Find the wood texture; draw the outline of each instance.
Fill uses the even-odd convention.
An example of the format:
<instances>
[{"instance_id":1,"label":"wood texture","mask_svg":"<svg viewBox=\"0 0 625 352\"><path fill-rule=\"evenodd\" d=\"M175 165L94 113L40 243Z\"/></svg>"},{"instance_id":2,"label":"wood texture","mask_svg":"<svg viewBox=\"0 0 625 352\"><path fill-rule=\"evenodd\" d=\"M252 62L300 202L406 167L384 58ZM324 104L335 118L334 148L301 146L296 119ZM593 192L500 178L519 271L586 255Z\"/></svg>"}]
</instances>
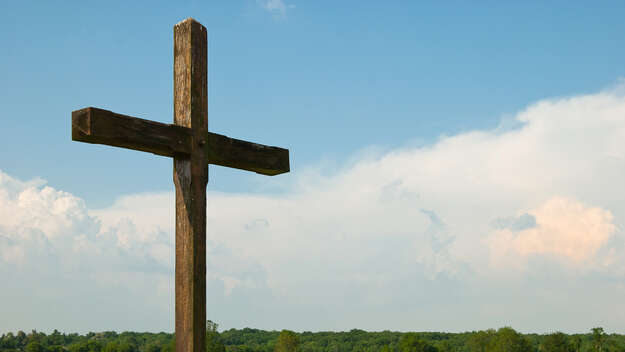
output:
<instances>
[{"instance_id":1,"label":"wood texture","mask_svg":"<svg viewBox=\"0 0 625 352\"><path fill-rule=\"evenodd\" d=\"M156 122L119 114L106 110L90 107L72 112L72 140L97 144L102 144L148 152L159 155L172 157L178 154L189 155L191 150L192 130L188 128Z\"/></svg>"},{"instance_id":2,"label":"wood texture","mask_svg":"<svg viewBox=\"0 0 625 352\"><path fill-rule=\"evenodd\" d=\"M191 128L157 122L115 113L107 110L90 107L72 112L72 139L76 141L114 146L153 153L159 155L172 157L176 155L181 156L190 156L192 149L193 132ZM289 172L289 150L277 147L263 145L241 140L214 133L206 132L206 144L208 159L208 163L217 165L245 170L271 176Z\"/></svg>"},{"instance_id":3,"label":"wood texture","mask_svg":"<svg viewBox=\"0 0 625 352\"><path fill-rule=\"evenodd\" d=\"M176 190L176 213L175 316L176 352L205 352L206 296L206 186L208 179L208 160L206 151L207 127L207 44L206 29L199 23L192 19L187 19L174 26L174 124L192 129L191 151L189 156L174 156L174 182Z\"/></svg>"},{"instance_id":4,"label":"wood texture","mask_svg":"<svg viewBox=\"0 0 625 352\"><path fill-rule=\"evenodd\" d=\"M215 133L208 133L208 155L209 163L212 164L255 172L260 174L272 176L288 172L290 171L289 157L289 153L288 149L263 145L231 138Z\"/></svg>"}]
</instances>

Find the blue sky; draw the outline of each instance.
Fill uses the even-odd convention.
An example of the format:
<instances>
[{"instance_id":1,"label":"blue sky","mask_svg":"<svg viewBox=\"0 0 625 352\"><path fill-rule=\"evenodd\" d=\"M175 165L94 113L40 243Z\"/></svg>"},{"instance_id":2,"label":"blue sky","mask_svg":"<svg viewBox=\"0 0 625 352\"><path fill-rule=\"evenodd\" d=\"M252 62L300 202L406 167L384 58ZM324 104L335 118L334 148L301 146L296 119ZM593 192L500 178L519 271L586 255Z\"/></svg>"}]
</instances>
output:
<instances>
[{"instance_id":1,"label":"blue sky","mask_svg":"<svg viewBox=\"0 0 625 352\"><path fill-rule=\"evenodd\" d=\"M94 206L109 205L118 193L171 189L170 160L128 151L106 151L100 148L70 142L69 113L89 105L164 122L172 121L172 26L183 18L194 17L208 28L210 44L210 129L226 135L291 148L294 170L326 158L341 163L352 154L371 145L386 148L434 141L440 134L452 134L472 129L495 127L503 115L513 113L537 99L595 91L613 83L623 75L621 33L625 32L621 7L565 3L524 2L516 5L493 2L477 6L466 3L424 4L401 2L294 2L283 12L266 10L255 1L169 3L67 2L61 4L41 2L4 2L1 16L3 82L2 94L5 136L1 153L3 168L24 179L43 175L56 186L72 191ZM212 167L210 189L253 191L266 181L259 176ZM11 146L20 145L21 154L15 155Z\"/></svg>"},{"instance_id":2,"label":"blue sky","mask_svg":"<svg viewBox=\"0 0 625 352\"><path fill-rule=\"evenodd\" d=\"M292 173L273 178L210 166L209 199L209 315L224 326L321 330L354 328L458 331L509 325L527 331L586 331L597 324L621 333L625 317L611 314L623 293L622 226L625 214L622 204L623 146L624 6L616 1L590 5L586 2L400 2L247 0L215 2L3 2L0 6L1 79L0 198L0 277L16 283L0 302L13 298L33 307L27 313L11 310L12 324L0 323L0 331L18 329L169 330L173 328L171 277L172 162L166 157L70 141L70 111L90 106L168 123L172 121L173 24L191 16L206 26L209 34L209 130L229 136L290 149ZM100 321L81 317L80 311L53 319L78 299L62 289L76 284L104 294ZM158 282L159 294L145 303L142 295L152 292L148 281ZM601 296L607 306L574 310ZM45 284L10 277L16 273L31 273ZM75 248L88 248L96 252L82 258ZM117 313L132 309L132 319L122 320ZM67 272L67 277L56 283L54 273ZM572 227L565 226L580 218L591 219ZM77 269L81 262L99 275ZM506 299L517 299L516 308L507 307ZM59 313L44 313L49 306L59 307ZM602 294L587 289L592 282ZM42 295L28 293L36 286Z\"/></svg>"}]
</instances>

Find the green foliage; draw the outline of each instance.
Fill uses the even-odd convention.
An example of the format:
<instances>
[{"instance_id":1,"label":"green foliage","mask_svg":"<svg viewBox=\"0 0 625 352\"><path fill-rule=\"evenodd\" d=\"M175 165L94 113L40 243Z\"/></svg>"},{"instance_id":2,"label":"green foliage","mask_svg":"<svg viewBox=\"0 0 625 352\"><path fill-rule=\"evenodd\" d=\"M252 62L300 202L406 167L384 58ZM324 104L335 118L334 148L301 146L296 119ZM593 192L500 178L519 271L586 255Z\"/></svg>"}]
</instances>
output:
<instances>
[{"instance_id":1,"label":"green foliage","mask_svg":"<svg viewBox=\"0 0 625 352\"><path fill-rule=\"evenodd\" d=\"M491 348L490 347L489 352L532 352L532 348L527 338L523 336L510 327L504 327L499 329L495 335Z\"/></svg>"},{"instance_id":2,"label":"green foliage","mask_svg":"<svg viewBox=\"0 0 625 352\"><path fill-rule=\"evenodd\" d=\"M279 335L276 343L274 351L277 352L299 352L299 338L297 334L292 331L288 330L282 330Z\"/></svg>"},{"instance_id":3,"label":"green foliage","mask_svg":"<svg viewBox=\"0 0 625 352\"><path fill-rule=\"evenodd\" d=\"M218 331L218 324L211 321L207 319L206 328L206 352L225 352L225 347Z\"/></svg>"},{"instance_id":4,"label":"green foliage","mask_svg":"<svg viewBox=\"0 0 625 352\"><path fill-rule=\"evenodd\" d=\"M559 332L544 335L532 334L521 334L509 327L462 333L416 332L403 333L387 331L371 332L355 329L345 332L319 332L267 331L249 328L241 329L231 329L220 333L216 323L207 320L206 331L207 352L281 352L285 351L312 352L507 352L625 352L625 335L606 334L602 328L593 328L589 333L569 335ZM175 338L173 334L161 333L111 332L88 333L84 335L62 333L56 330L48 335L34 330L27 334L22 331L15 333L10 332L0 335L0 352L175 352Z\"/></svg>"},{"instance_id":5,"label":"green foliage","mask_svg":"<svg viewBox=\"0 0 625 352\"><path fill-rule=\"evenodd\" d=\"M576 350L574 346L570 341L567 335L561 332L556 332L546 336L542 344L542 350L545 352L575 352Z\"/></svg>"},{"instance_id":6,"label":"green foliage","mask_svg":"<svg viewBox=\"0 0 625 352\"><path fill-rule=\"evenodd\" d=\"M436 348L424 340L420 338L417 333L406 333L400 338L399 345L399 352L437 352Z\"/></svg>"},{"instance_id":7,"label":"green foliage","mask_svg":"<svg viewBox=\"0 0 625 352\"><path fill-rule=\"evenodd\" d=\"M603 328L601 327L596 327L591 329L593 339L593 343L594 351L597 352L601 352L606 339L606 335Z\"/></svg>"},{"instance_id":8,"label":"green foliage","mask_svg":"<svg viewBox=\"0 0 625 352\"><path fill-rule=\"evenodd\" d=\"M25 352L42 352L46 351L44 349L39 342L35 341L32 341L27 344L25 348Z\"/></svg>"},{"instance_id":9,"label":"green foliage","mask_svg":"<svg viewBox=\"0 0 625 352\"><path fill-rule=\"evenodd\" d=\"M491 350L491 346L493 345L496 334L495 330L491 329L484 331L480 331L471 334L467 340L466 347L469 352L487 352Z\"/></svg>"}]
</instances>

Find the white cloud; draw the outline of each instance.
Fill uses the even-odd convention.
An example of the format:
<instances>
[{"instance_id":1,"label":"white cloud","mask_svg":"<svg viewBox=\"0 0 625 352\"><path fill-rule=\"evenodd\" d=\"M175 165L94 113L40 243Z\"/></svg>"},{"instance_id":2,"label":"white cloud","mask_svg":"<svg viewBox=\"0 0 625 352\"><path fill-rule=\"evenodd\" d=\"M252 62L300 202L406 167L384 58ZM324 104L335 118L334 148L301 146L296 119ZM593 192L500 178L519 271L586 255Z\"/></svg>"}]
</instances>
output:
<instances>
[{"instance_id":1,"label":"white cloud","mask_svg":"<svg viewBox=\"0 0 625 352\"><path fill-rule=\"evenodd\" d=\"M295 8L295 4L289 4L287 5L284 1L280 0L257 0L257 2L263 9L276 16L284 18L287 14L287 10Z\"/></svg>"},{"instance_id":2,"label":"white cloud","mask_svg":"<svg viewBox=\"0 0 625 352\"><path fill-rule=\"evenodd\" d=\"M553 255L569 261L573 264L580 265L588 265L588 261L594 258L598 251L608 240L615 231L612 214L608 211L595 207L589 207L578 201L557 197L553 197L536 209L528 211L536 221L536 226L522 230L517 232L509 229L497 230L489 239L490 249L493 261L500 265L512 259L519 264L520 259L515 256L527 257L533 255Z\"/></svg>"},{"instance_id":3,"label":"white cloud","mask_svg":"<svg viewBox=\"0 0 625 352\"><path fill-rule=\"evenodd\" d=\"M625 186L625 97L613 90L595 94L537 102L517 114L518 127L469 132L442 138L436 143L422 148L404 148L361 158L330 176L311 170L286 176L300 180L284 195L264 195L209 193L207 203L207 232L208 316L226 327L288 328L318 330L333 329L464 330L511 325L526 331L581 331L600 325L619 332L625 320L612 312L624 309L625 243L623 236ZM173 329L173 197L172 193L126 195L106 209L88 210L79 198L45 185L43 181L23 182L0 173L0 277L14 285L0 294L0 305L16 318L3 329L32 328L35 322L54 328L61 322L70 329ZM37 299L65 313L61 319L37 320ZM101 308L99 322L85 321L78 306L91 306L95 300ZM31 310L20 311L6 305L16 297ZM597 299L601 304L586 304Z\"/></svg>"}]
</instances>

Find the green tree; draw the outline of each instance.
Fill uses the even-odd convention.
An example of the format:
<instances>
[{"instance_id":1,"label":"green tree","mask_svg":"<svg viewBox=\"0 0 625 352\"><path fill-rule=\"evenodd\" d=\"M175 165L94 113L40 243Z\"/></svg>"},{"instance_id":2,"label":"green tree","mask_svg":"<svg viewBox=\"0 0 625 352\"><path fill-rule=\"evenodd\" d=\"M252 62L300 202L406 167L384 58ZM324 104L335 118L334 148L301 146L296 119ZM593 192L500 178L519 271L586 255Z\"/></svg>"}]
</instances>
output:
<instances>
[{"instance_id":1,"label":"green tree","mask_svg":"<svg viewBox=\"0 0 625 352\"><path fill-rule=\"evenodd\" d=\"M440 340L436 342L435 342L434 346L435 346L438 352L452 352L452 347L449 341L449 340L444 339L446 340Z\"/></svg>"},{"instance_id":2,"label":"green tree","mask_svg":"<svg viewBox=\"0 0 625 352\"><path fill-rule=\"evenodd\" d=\"M17 347L19 347L21 348L25 346L27 342L27 338L26 334L22 331L21 330L17 332L16 341L17 339Z\"/></svg>"},{"instance_id":3,"label":"green tree","mask_svg":"<svg viewBox=\"0 0 625 352\"><path fill-rule=\"evenodd\" d=\"M161 346L154 342L149 344L145 347L144 352L161 352Z\"/></svg>"},{"instance_id":4,"label":"green tree","mask_svg":"<svg viewBox=\"0 0 625 352\"><path fill-rule=\"evenodd\" d=\"M0 349L7 350L11 350L17 347L17 342L12 332L8 332L5 336L4 333L2 337L0 340Z\"/></svg>"},{"instance_id":5,"label":"green tree","mask_svg":"<svg viewBox=\"0 0 625 352\"><path fill-rule=\"evenodd\" d=\"M110 341L103 347L102 352L118 352L119 350L119 344L115 341Z\"/></svg>"},{"instance_id":6,"label":"green tree","mask_svg":"<svg viewBox=\"0 0 625 352\"><path fill-rule=\"evenodd\" d=\"M212 320L207 320L206 325L206 352L225 352L225 347L220 335L217 330L218 328L218 324L211 321Z\"/></svg>"},{"instance_id":7,"label":"green tree","mask_svg":"<svg viewBox=\"0 0 625 352\"><path fill-rule=\"evenodd\" d=\"M103 347L101 343L96 340L90 339L87 343L87 347L88 351L93 352L101 352Z\"/></svg>"},{"instance_id":8,"label":"green tree","mask_svg":"<svg viewBox=\"0 0 625 352\"><path fill-rule=\"evenodd\" d=\"M414 333L406 333L402 335L399 341L399 352L437 352L436 348L420 338L418 334Z\"/></svg>"},{"instance_id":9,"label":"green tree","mask_svg":"<svg viewBox=\"0 0 625 352\"><path fill-rule=\"evenodd\" d=\"M42 352L46 351L44 349L38 341L32 341L27 344L25 348L25 352Z\"/></svg>"},{"instance_id":10,"label":"green tree","mask_svg":"<svg viewBox=\"0 0 625 352\"><path fill-rule=\"evenodd\" d=\"M567 335L561 332L556 332L546 336L542 344L543 350L545 352L575 352L575 347L571 344Z\"/></svg>"},{"instance_id":11,"label":"green tree","mask_svg":"<svg viewBox=\"0 0 625 352\"><path fill-rule=\"evenodd\" d=\"M218 328L218 324L210 320L207 320L206 323L206 331L209 332L217 332Z\"/></svg>"},{"instance_id":12,"label":"green tree","mask_svg":"<svg viewBox=\"0 0 625 352\"><path fill-rule=\"evenodd\" d=\"M489 350L489 352L531 352L532 348L528 340L520 334L510 327L503 327L498 330L495 336L492 346Z\"/></svg>"},{"instance_id":13,"label":"green tree","mask_svg":"<svg viewBox=\"0 0 625 352\"><path fill-rule=\"evenodd\" d=\"M274 351L277 352L295 352L299 351L299 339L298 335L294 332L289 330L282 330L279 335L276 343Z\"/></svg>"},{"instance_id":14,"label":"green tree","mask_svg":"<svg viewBox=\"0 0 625 352\"><path fill-rule=\"evenodd\" d=\"M62 345L64 342L64 336L56 329L54 329L53 333L48 336L48 340L49 344L54 345Z\"/></svg>"},{"instance_id":15,"label":"green tree","mask_svg":"<svg viewBox=\"0 0 625 352\"><path fill-rule=\"evenodd\" d=\"M466 343L466 346L469 352L487 352L490 348L493 342L494 338L496 334L495 330L491 329L484 331L479 331L471 334Z\"/></svg>"},{"instance_id":16,"label":"green tree","mask_svg":"<svg viewBox=\"0 0 625 352\"><path fill-rule=\"evenodd\" d=\"M84 342L75 343L70 345L68 348L70 352L89 352L89 349L86 342L82 341Z\"/></svg>"},{"instance_id":17,"label":"green tree","mask_svg":"<svg viewBox=\"0 0 625 352\"><path fill-rule=\"evenodd\" d=\"M175 334L174 337L162 348L162 352L175 352Z\"/></svg>"},{"instance_id":18,"label":"green tree","mask_svg":"<svg viewBox=\"0 0 625 352\"><path fill-rule=\"evenodd\" d=\"M592 334L593 338L593 346L595 351L597 352L601 352L604 344L606 335L603 328L601 327L596 327L591 329Z\"/></svg>"},{"instance_id":19,"label":"green tree","mask_svg":"<svg viewBox=\"0 0 625 352\"><path fill-rule=\"evenodd\" d=\"M580 336L577 335L573 337L573 345L575 352L580 352L581 350L582 340Z\"/></svg>"}]
</instances>

